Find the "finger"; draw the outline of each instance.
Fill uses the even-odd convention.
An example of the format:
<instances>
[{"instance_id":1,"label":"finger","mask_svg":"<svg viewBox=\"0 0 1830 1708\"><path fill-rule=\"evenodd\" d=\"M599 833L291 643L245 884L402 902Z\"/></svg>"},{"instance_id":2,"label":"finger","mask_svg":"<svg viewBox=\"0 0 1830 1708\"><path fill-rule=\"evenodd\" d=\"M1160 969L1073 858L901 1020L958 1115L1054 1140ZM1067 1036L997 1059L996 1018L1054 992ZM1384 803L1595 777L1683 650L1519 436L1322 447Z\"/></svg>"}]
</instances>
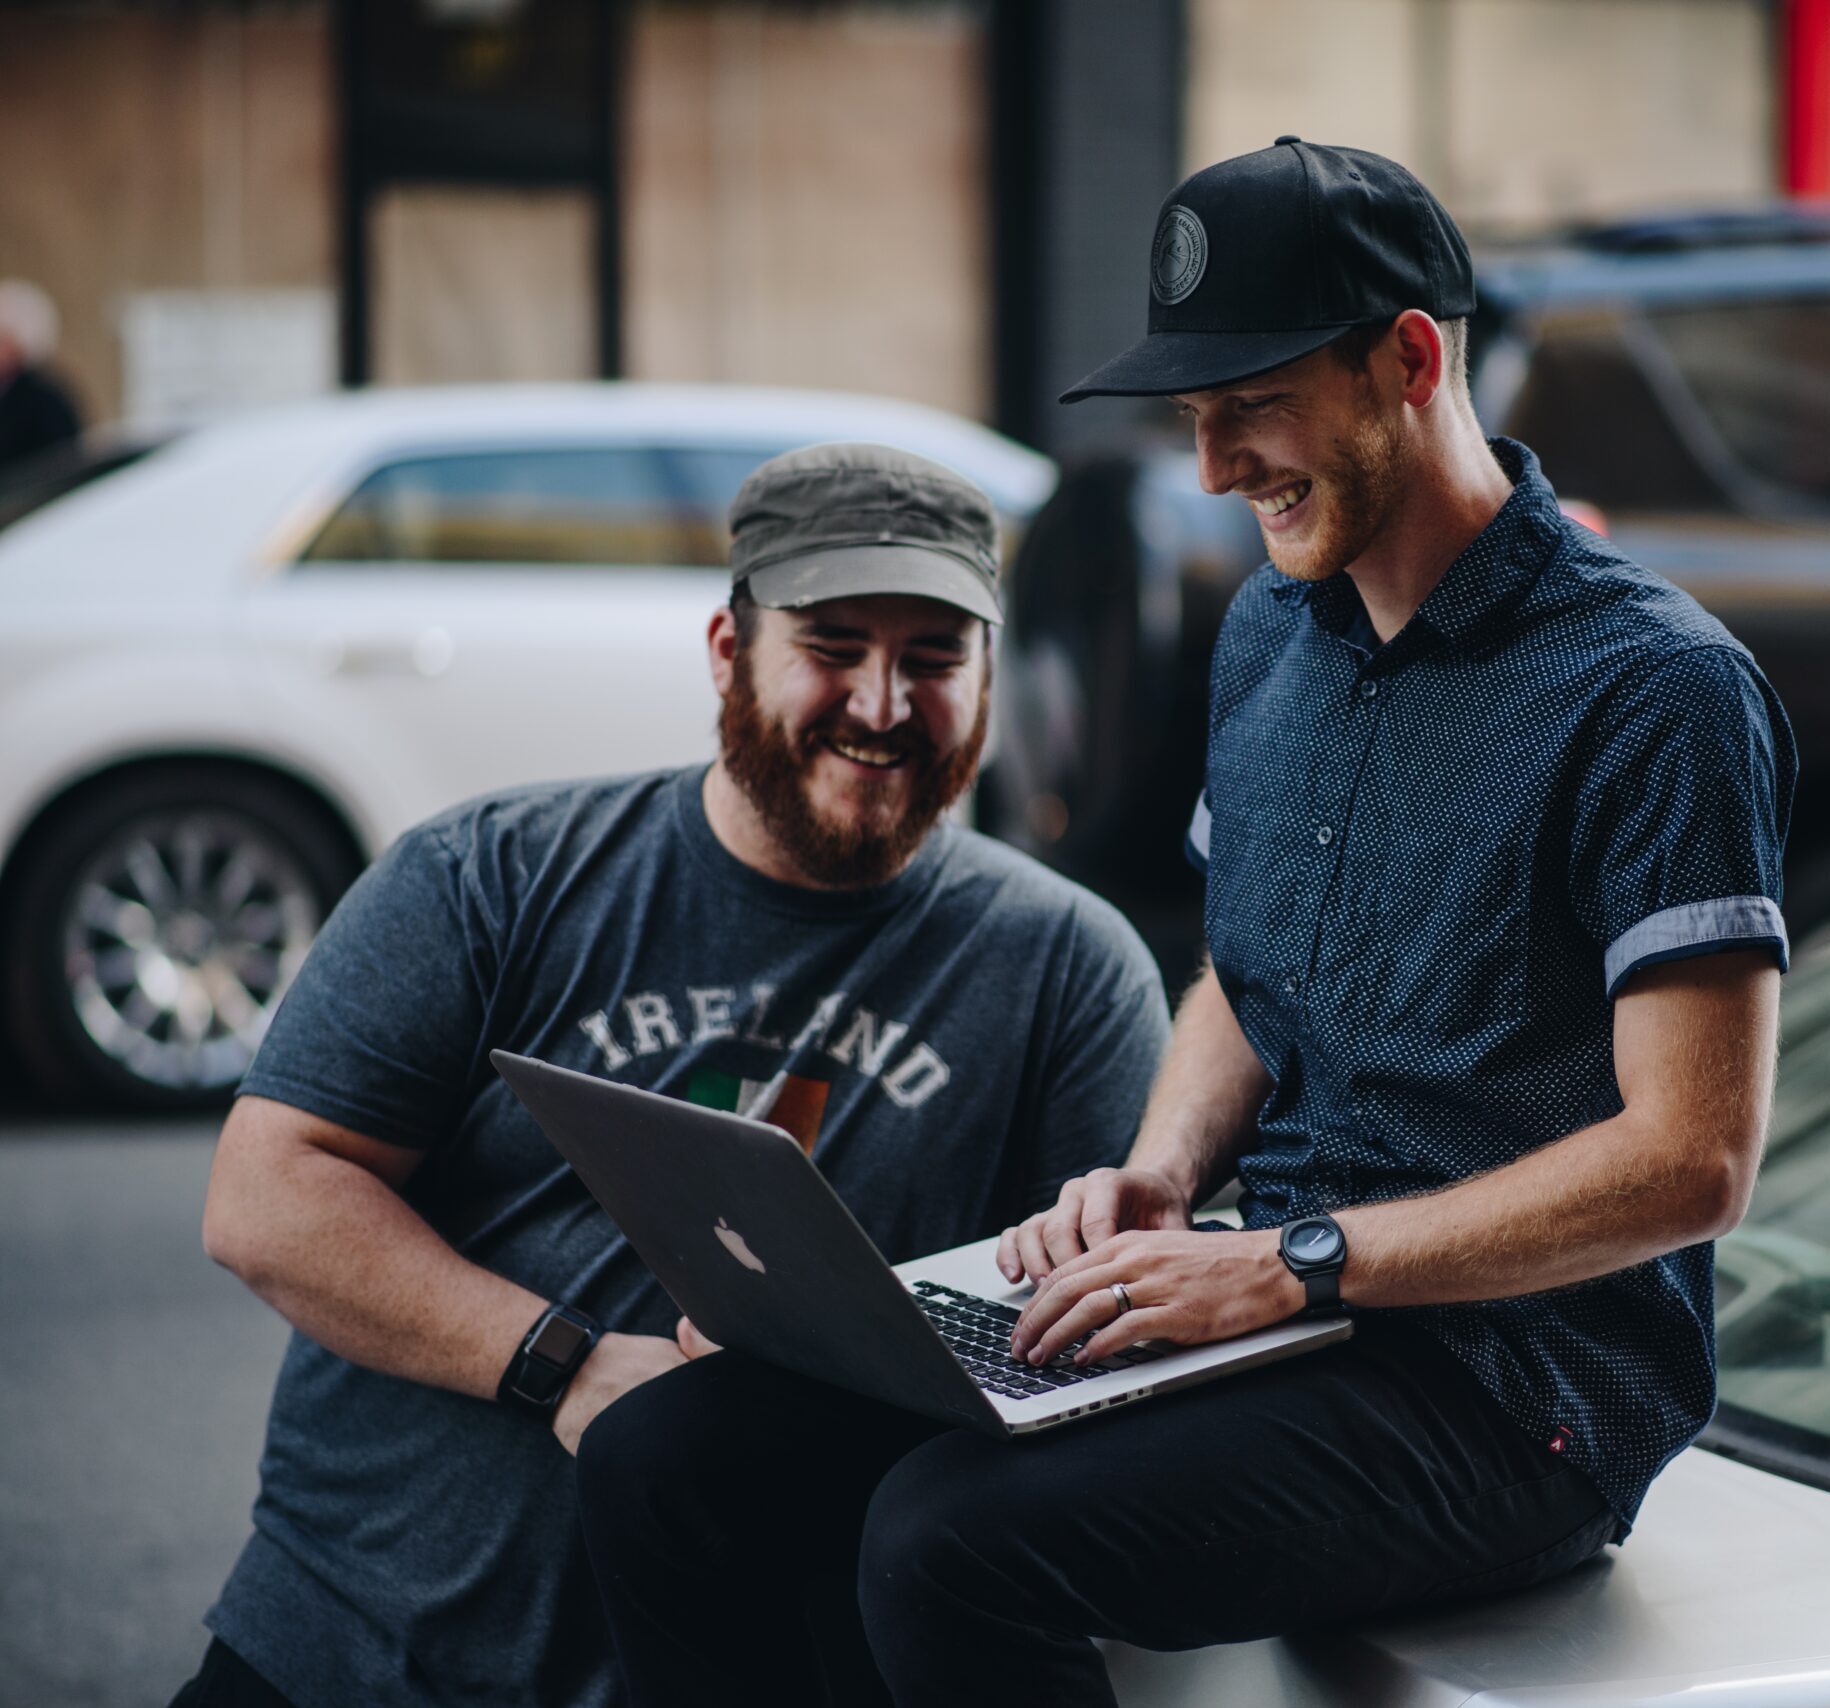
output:
<instances>
[{"instance_id":1,"label":"finger","mask_svg":"<svg viewBox=\"0 0 1830 1708\"><path fill-rule=\"evenodd\" d=\"M1011 1348L1012 1356L1021 1359L1034 1342L1054 1320L1059 1311L1069 1302L1064 1298L1058 1301L1051 1298L1052 1288L1038 1291L1020 1313L1017 1321L1012 1327Z\"/></svg>"},{"instance_id":2,"label":"finger","mask_svg":"<svg viewBox=\"0 0 1830 1708\"><path fill-rule=\"evenodd\" d=\"M1148 1250L1139 1251L1135 1233L1128 1232L1093 1250L1088 1250L1059 1264L1048 1281L1051 1287L1096 1268L1111 1268L1116 1261L1121 1263L1128 1274L1138 1261L1148 1259ZM1125 1278L1115 1271L1104 1280Z\"/></svg>"},{"instance_id":3,"label":"finger","mask_svg":"<svg viewBox=\"0 0 1830 1708\"><path fill-rule=\"evenodd\" d=\"M1090 1288L1038 1339L1025 1356L1030 1365L1039 1365L1065 1351L1082 1337L1096 1333L1112 1323L1118 1312L1117 1303L1108 1286L1095 1286Z\"/></svg>"},{"instance_id":4,"label":"finger","mask_svg":"<svg viewBox=\"0 0 1830 1708\"><path fill-rule=\"evenodd\" d=\"M1087 1246L1091 1248L1115 1236L1121 1229L1122 1180L1116 1174L1109 1180L1100 1182L1088 1191L1082 1217L1082 1233Z\"/></svg>"},{"instance_id":5,"label":"finger","mask_svg":"<svg viewBox=\"0 0 1830 1708\"><path fill-rule=\"evenodd\" d=\"M1019 1252L1025 1273L1038 1283L1047 1278L1054 1266L1048 1256L1041 1229L1042 1217L1038 1215L1028 1219L1018 1229Z\"/></svg>"},{"instance_id":6,"label":"finger","mask_svg":"<svg viewBox=\"0 0 1830 1708\"><path fill-rule=\"evenodd\" d=\"M1052 1265L1057 1268L1084 1254L1086 1247L1081 1238L1078 1213L1070 1219L1057 1211L1044 1222L1042 1231L1044 1244Z\"/></svg>"},{"instance_id":7,"label":"finger","mask_svg":"<svg viewBox=\"0 0 1830 1708\"><path fill-rule=\"evenodd\" d=\"M1050 1266L1054 1268L1080 1254L1084 1249L1079 1234L1086 1182L1076 1177L1065 1184L1054 1207L1041 1217L1041 1236Z\"/></svg>"},{"instance_id":8,"label":"finger","mask_svg":"<svg viewBox=\"0 0 1830 1708\"><path fill-rule=\"evenodd\" d=\"M1075 1355L1077 1364L1095 1363L1124 1350L1142 1340L1174 1340L1177 1317L1173 1309L1166 1306L1136 1307L1093 1335L1084 1349Z\"/></svg>"},{"instance_id":9,"label":"finger","mask_svg":"<svg viewBox=\"0 0 1830 1708\"><path fill-rule=\"evenodd\" d=\"M715 1343L698 1330L688 1317L682 1316L678 1321L675 1338L679 1351L689 1360L721 1350L719 1343Z\"/></svg>"},{"instance_id":10,"label":"finger","mask_svg":"<svg viewBox=\"0 0 1830 1708\"><path fill-rule=\"evenodd\" d=\"M1024 1308L1013 1328L1013 1347L1021 1357L1022 1350L1033 1343L1046 1327L1081 1296L1082 1289L1062 1284L1074 1281L1091 1268L1099 1266L1107 1260L1097 1253L1083 1253L1054 1269L1038 1283L1036 1293Z\"/></svg>"},{"instance_id":11,"label":"finger","mask_svg":"<svg viewBox=\"0 0 1830 1708\"><path fill-rule=\"evenodd\" d=\"M996 1255L997 1266L1006 1279L1014 1283L1023 1280L1024 1268L1018 1245L1018 1229L1013 1226L1005 1229L999 1240Z\"/></svg>"},{"instance_id":12,"label":"finger","mask_svg":"<svg viewBox=\"0 0 1830 1708\"><path fill-rule=\"evenodd\" d=\"M1021 1359L1062 1315L1076 1304L1083 1292L1066 1270L1056 1270L1024 1308L1012 1329L1012 1354ZM1084 1257L1079 1262L1083 1268L1087 1261Z\"/></svg>"}]
</instances>

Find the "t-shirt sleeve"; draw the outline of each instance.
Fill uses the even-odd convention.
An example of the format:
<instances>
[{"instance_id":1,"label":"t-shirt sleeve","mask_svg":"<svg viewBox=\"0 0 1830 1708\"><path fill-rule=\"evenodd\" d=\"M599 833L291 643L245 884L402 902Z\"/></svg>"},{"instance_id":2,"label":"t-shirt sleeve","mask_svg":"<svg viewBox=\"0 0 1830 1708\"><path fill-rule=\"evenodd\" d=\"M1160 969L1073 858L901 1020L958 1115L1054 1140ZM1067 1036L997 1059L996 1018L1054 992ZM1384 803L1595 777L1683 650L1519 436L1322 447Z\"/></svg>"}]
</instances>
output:
<instances>
[{"instance_id":1,"label":"t-shirt sleeve","mask_svg":"<svg viewBox=\"0 0 1830 1708\"><path fill-rule=\"evenodd\" d=\"M493 972L493 933L464 867L459 833L447 820L404 834L350 889L328 919L284 999L239 1091L290 1104L383 1142L424 1150L456 1126L480 1044Z\"/></svg>"},{"instance_id":2,"label":"t-shirt sleeve","mask_svg":"<svg viewBox=\"0 0 1830 1708\"><path fill-rule=\"evenodd\" d=\"M1612 999L1636 970L1663 961L1724 950L1767 948L1785 969L1789 944L1780 908L1781 862L1796 773L1795 751L1786 717L1766 682L1744 657L1727 647L1710 646L1679 653L1648 672L1611 710L1576 804L1570 891L1578 919L1603 949L1606 990Z\"/></svg>"},{"instance_id":3,"label":"t-shirt sleeve","mask_svg":"<svg viewBox=\"0 0 1830 1708\"><path fill-rule=\"evenodd\" d=\"M1196 802L1184 839L1183 852L1186 859L1195 870L1205 875L1208 866L1211 834L1211 815L1205 790L1203 790Z\"/></svg>"},{"instance_id":4,"label":"t-shirt sleeve","mask_svg":"<svg viewBox=\"0 0 1830 1708\"><path fill-rule=\"evenodd\" d=\"M1121 1164L1135 1136L1170 1031L1168 1007L1157 966L1134 931L1113 908L1101 902L1078 908L1057 1024L1047 1057L1037 1144L1024 1190L1023 1215L1052 1206L1064 1182L1093 1168Z\"/></svg>"}]
</instances>

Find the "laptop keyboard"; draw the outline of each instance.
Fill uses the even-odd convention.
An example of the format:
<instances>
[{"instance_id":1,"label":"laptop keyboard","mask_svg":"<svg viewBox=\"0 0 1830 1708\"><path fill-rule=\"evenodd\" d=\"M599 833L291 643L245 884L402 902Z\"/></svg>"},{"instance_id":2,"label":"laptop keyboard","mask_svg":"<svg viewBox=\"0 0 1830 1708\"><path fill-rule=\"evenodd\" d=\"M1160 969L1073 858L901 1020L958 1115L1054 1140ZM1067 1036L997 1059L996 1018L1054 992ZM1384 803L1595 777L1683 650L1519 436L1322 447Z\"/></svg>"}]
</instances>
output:
<instances>
[{"instance_id":1,"label":"laptop keyboard","mask_svg":"<svg viewBox=\"0 0 1830 1708\"><path fill-rule=\"evenodd\" d=\"M1076 1341L1047 1365L1037 1367L1011 1358L1010 1335L1019 1315L1019 1310L931 1282L919 1280L911 1286L914 1296L939 1334L981 1388L1012 1399L1026 1399L1097 1376L1155 1360L1163 1355L1159 1349L1136 1345L1091 1366L1075 1366L1070 1359L1086 1341Z\"/></svg>"}]
</instances>

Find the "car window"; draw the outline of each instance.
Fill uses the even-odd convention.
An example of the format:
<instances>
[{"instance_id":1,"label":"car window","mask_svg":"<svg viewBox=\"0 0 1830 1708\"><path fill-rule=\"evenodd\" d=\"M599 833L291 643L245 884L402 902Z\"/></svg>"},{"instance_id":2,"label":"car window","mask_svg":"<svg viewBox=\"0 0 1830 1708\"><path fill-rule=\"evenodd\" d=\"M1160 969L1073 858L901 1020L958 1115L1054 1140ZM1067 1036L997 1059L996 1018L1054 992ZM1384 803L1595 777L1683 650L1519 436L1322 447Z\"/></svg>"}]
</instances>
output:
<instances>
[{"instance_id":1,"label":"car window","mask_svg":"<svg viewBox=\"0 0 1830 1708\"><path fill-rule=\"evenodd\" d=\"M1646 318L1702 410L1739 463L1760 478L1812 499L1830 500L1830 297L1649 310Z\"/></svg>"},{"instance_id":2,"label":"car window","mask_svg":"<svg viewBox=\"0 0 1830 1708\"><path fill-rule=\"evenodd\" d=\"M1830 1475L1830 937L1821 936L1798 953L1782 994L1782 1047L1773 1120L1765 1159L1748 1216L1717 1248L1717 1334L1720 1394L1725 1415L1741 1432L1774 1437Z\"/></svg>"},{"instance_id":3,"label":"car window","mask_svg":"<svg viewBox=\"0 0 1830 1708\"><path fill-rule=\"evenodd\" d=\"M373 471L351 494L302 553L302 561L679 565L706 564L702 519L677 496L661 459L647 446L507 450L430 455L400 460Z\"/></svg>"},{"instance_id":4,"label":"car window","mask_svg":"<svg viewBox=\"0 0 1830 1708\"><path fill-rule=\"evenodd\" d=\"M752 447L723 446L668 447L661 452L694 530L694 550L700 563L723 566L726 562L729 542L728 519L731 504L744 480L762 463L790 446Z\"/></svg>"},{"instance_id":5,"label":"car window","mask_svg":"<svg viewBox=\"0 0 1830 1708\"><path fill-rule=\"evenodd\" d=\"M1632 342L1632 323L1614 311L1581 311L1549 317L1536 326L1525 377L1500 428L1537 452L1547 478L1562 497L1589 501L1611 511L1723 512L1732 507L1718 479L1706 470L1678 430Z\"/></svg>"}]
</instances>

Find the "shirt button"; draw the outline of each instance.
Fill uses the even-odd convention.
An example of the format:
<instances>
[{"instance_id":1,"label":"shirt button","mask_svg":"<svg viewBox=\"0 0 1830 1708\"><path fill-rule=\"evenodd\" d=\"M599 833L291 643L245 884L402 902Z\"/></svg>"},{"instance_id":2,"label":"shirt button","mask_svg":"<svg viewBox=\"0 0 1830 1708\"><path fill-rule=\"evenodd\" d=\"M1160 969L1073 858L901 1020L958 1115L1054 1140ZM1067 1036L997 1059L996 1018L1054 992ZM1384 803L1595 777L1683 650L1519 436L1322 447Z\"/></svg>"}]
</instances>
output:
<instances>
[{"instance_id":1,"label":"shirt button","mask_svg":"<svg viewBox=\"0 0 1830 1708\"><path fill-rule=\"evenodd\" d=\"M1287 994L1294 995L1299 991L1301 982L1299 976L1293 972L1286 975L1283 982L1283 988Z\"/></svg>"},{"instance_id":2,"label":"shirt button","mask_svg":"<svg viewBox=\"0 0 1830 1708\"><path fill-rule=\"evenodd\" d=\"M1378 684L1376 680L1366 679L1360 683L1358 692L1362 699L1370 700L1375 698L1378 692Z\"/></svg>"},{"instance_id":3,"label":"shirt button","mask_svg":"<svg viewBox=\"0 0 1830 1708\"><path fill-rule=\"evenodd\" d=\"M1331 843L1334 837L1334 833L1331 827L1324 825L1316 831L1316 840L1321 846L1326 847Z\"/></svg>"}]
</instances>

